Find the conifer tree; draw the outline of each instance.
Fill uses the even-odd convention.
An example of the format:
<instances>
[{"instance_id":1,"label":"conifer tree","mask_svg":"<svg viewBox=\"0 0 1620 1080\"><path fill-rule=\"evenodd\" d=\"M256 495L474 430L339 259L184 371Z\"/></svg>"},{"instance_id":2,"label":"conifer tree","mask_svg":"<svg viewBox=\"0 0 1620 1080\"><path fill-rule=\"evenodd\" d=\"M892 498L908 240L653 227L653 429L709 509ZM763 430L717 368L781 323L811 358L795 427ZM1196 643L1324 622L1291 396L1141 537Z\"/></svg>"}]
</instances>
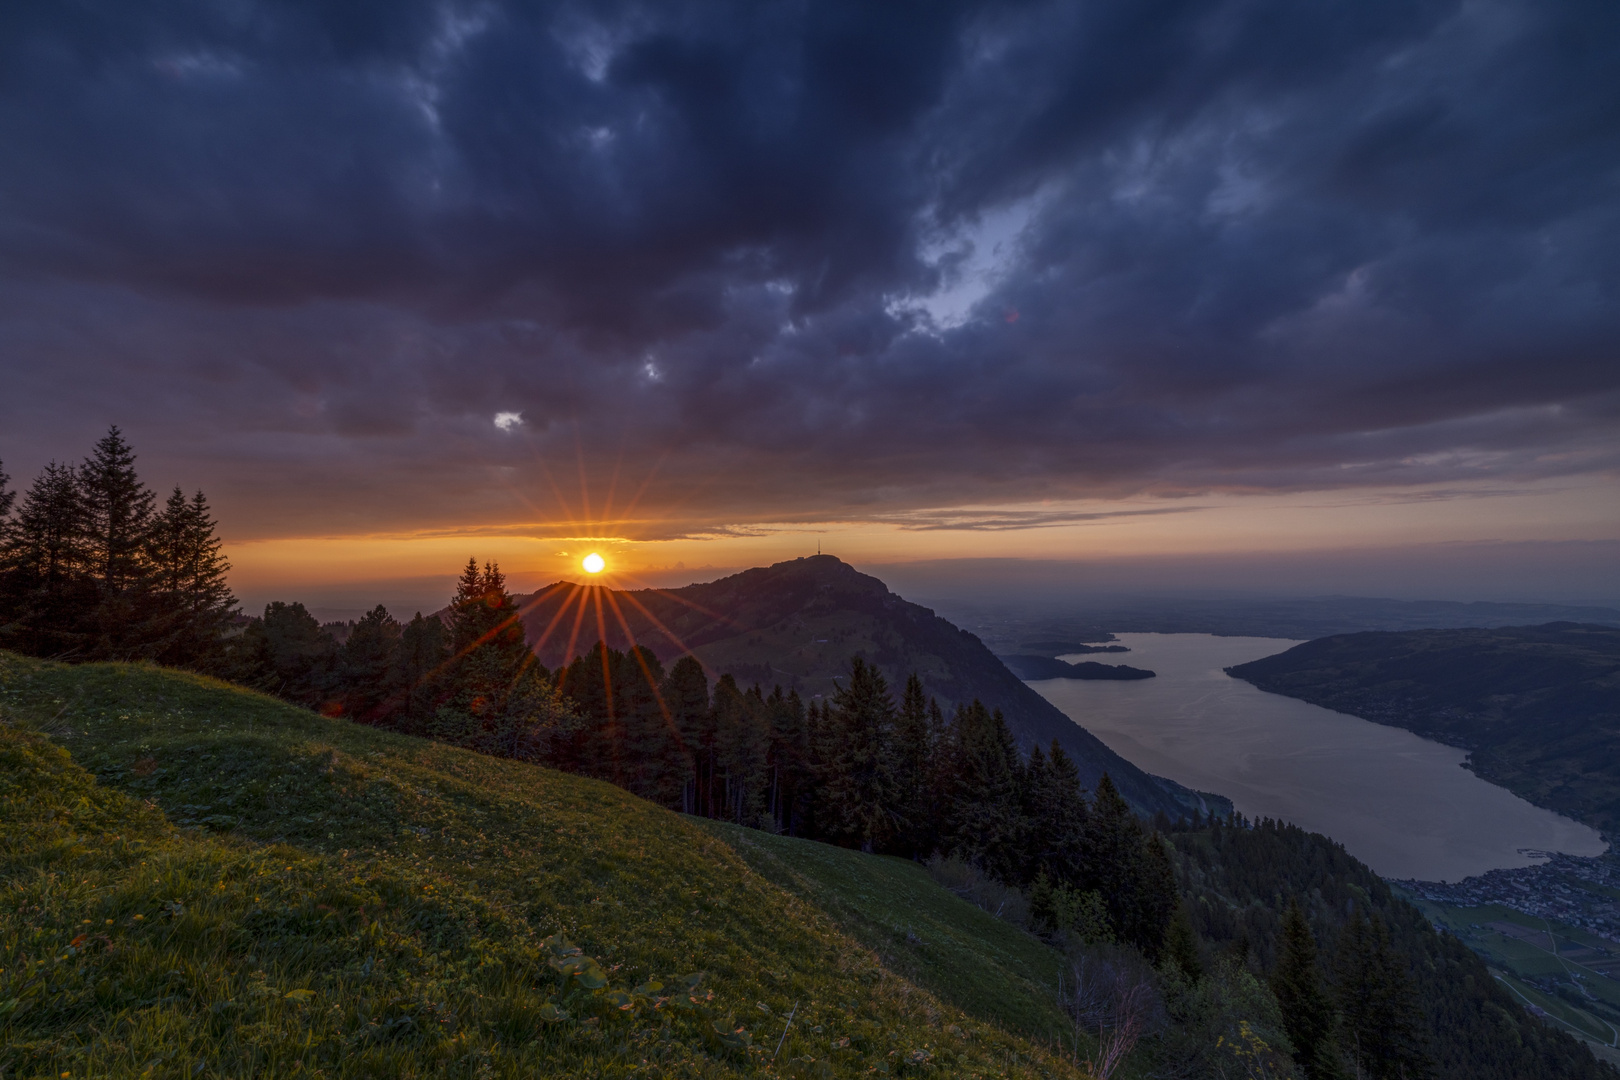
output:
<instances>
[{"instance_id":1,"label":"conifer tree","mask_svg":"<svg viewBox=\"0 0 1620 1080\"><path fill-rule=\"evenodd\" d=\"M778 685L766 702L770 744L768 759L770 774L768 810L775 831L801 836L808 825L807 804L812 785L812 765L809 731L804 703L796 691L785 695Z\"/></svg>"},{"instance_id":2,"label":"conifer tree","mask_svg":"<svg viewBox=\"0 0 1620 1080\"><path fill-rule=\"evenodd\" d=\"M896 832L893 847L896 853L911 856L925 855L932 851L935 841L930 794L934 746L927 701L920 678L913 672L908 678L895 724L893 739L893 806Z\"/></svg>"},{"instance_id":3,"label":"conifer tree","mask_svg":"<svg viewBox=\"0 0 1620 1080\"><path fill-rule=\"evenodd\" d=\"M3 550L9 531L9 515L17 493L9 488L10 476L4 472L3 461L0 461L0 550Z\"/></svg>"},{"instance_id":4,"label":"conifer tree","mask_svg":"<svg viewBox=\"0 0 1620 1080\"><path fill-rule=\"evenodd\" d=\"M622 656L599 640L590 650L579 656L560 673L558 689L575 703L585 721L585 728L577 750L578 758L574 768L579 772L623 785L626 748L618 714L615 690L615 670L622 662Z\"/></svg>"},{"instance_id":5,"label":"conifer tree","mask_svg":"<svg viewBox=\"0 0 1620 1080\"><path fill-rule=\"evenodd\" d=\"M154 495L140 480L134 468L135 455L116 425L100 440L78 471L84 509L87 570L97 590L97 605L93 618L94 654L105 657L130 656L139 645L143 629L136 620L139 595L148 584L147 541L154 513Z\"/></svg>"},{"instance_id":6,"label":"conifer tree","mask_svg":"<svg viewBox=\"0 0 1620 1080\"><path fill-rule=\"evenodd\" d=\"M332 704L338 645L301 603L286 603L278 601L267 605L263 617L250 625L244 637L262 640L264 675L260 687L314 709Z\"/></svg>"},{"instance_id":7,"label":"conifer tree","mask_svg":"<svg viewBox=\"0 0 1620 1080\"><path fill-rule=\"evenodd\" d=\"M153 641L152 655L158 662L176 666L209 666L220 650L221 640L233 617L236 601L224 577L230 568L214 530L216 525L204 494L198 490L189 501L177 486L147 532L146 557L150 570L151 608L148 635Z\"/></svg>"},{"instance_id":8,"label":"conifer tree","mask_svg":"<svg viewBox=\"0 0 1620 1080\"><path fill-rule=\"evenodd\" d=\"M739 824L760 825L764 818L768 769L769 735L763 698L757 685L746 692L740 691L733 677L727 673L715 684L713 704L719 788L715 798L723 808L719 816Z\"/></svg>"},{"instance_id":9,"label":"conifer tree","mask_svg":"<svg viewBox=\"0 0 1620 1080\"><path fill-rule=\"evenodd\" d=\"M1159 957L1178 899L1174 871L1159 833L1143 827L1105 773L1099 782L1086 827L1085 873L1079 887L1098 891L1106 900L1118 938L1139 948L1150 960Z\"/></svg>"},{"instance_id":10,"label":"conifer tree","mask_svg":"<svg viewBox=\"0 0 1620 1080\"><path fill-rule=\"evenodd\" d=\"M339 662L343 689L343 712L364 723L381 723L398 705L398 687L394 681L399 668L398 653L402 643L402 627L380 603L357 621L342 647Z\"/></svg>"},{"instance_id":11,"label":"conifer tree","mask_svg":"<svg viewBox=\"0 0 1620 1080\"><path fill-rule=\"evenodd\" d=\"M418 611L409 624L404 627L396 654L396 668L390 680L401 695L401 711L395 725L412 732L425 732L429 720L440 704L441 674L448 657L444 624L436 617L425 617Z\"/></svg>"},{"instance_id":12,"label":"conifer tree","mask_svg":"<svg viewBox=\"0 0 1620 1080\"><path fill-rule=\"evenodd\" d=\"M671 808L678 808L686 773L673 720L661 698L659 687L664 679L663 667L655 654L645 646L636 645L619 656L614 671L615 701L631 758L625 768L627 788L642 797Z\"/></svg>"},{"instance_id":13,"label":"conifer tree","mask_svg":"<svg viewBox=\"0 0 1620 1080\"><path fill-rule=\"evenodd\" d=\"M679 745L678 764L685 767L680 808L685 813L712 816L714 808L707 801L715 763L715 741L708 680L699 661L689 655L680 658L671 666L663 687L663 697L676 729Z\"/></svg>"},{"instance_id":14,"label":"conifer tree","mask_svg":"<svg viewBox=\"0 0 1620 1080\"><path fill-rule=\"evenodd\" d=\"M1204 967L1197 933L1185 906L1179 904L1165 934L1164 955L1167 962L1174 963L1189 983L1196 983L1204 976Z\"/></svg>"},{"instance_id":15,"label":"conifer tree","mask_svg":"<svg viewBox=\"0 0 1620 1080\"><path fill-rule=\"evenodd\" d=\"M1295 1050L1295 1058L1307 1080L1337 1080L1341 1075L1335 1032L1336 1020L1332 1002L1325 988L1315 940L1304 912L1296 898L1291 898L1282 918L1279 934L1278 960L1270 981L1283 1015L1284 1025Z\"/></svg>"},{"instance_id":16,"label":"conifer tree","mask_svg":"<svg viewBox=\"0 0 1620 1080\"><path fill-rule=\"evenodd\" d=\"M1086 824L1084 865L1086 878L1082 881L1086 888L1096 888L1106 897L1124 897L1130 890L1126 878L1134 860L1134 854L1140 843L1140 827L1126 802L1119 794L1110 777L1105 773L1099 780ZM1119 922L1119 915L1111 900L1111 915Z\"/></svg>"},{"instance_id":17,"label":"conifer tree","mask_svg":"<svg viewBox=\"0 0 1620 1080\"><path fill-rule=\"evenodd\" d=\"M807 795L804 801L801 835L825 840L828 830L825 823L830 820L830 812L826 805L826 791L824 780L831 768L831 758L836 749L828 735L826 710L822 702L813 698L805 708L805 736L808 768Z\"/></svg>"},{"instance_id":18,"label":"conifer tree","mask_svg":"<svg viewBox=\"0 0 1620 1080\"><path fill-rule=\"evenodd\" d=\"M956 710L949 741L948 814L943 848L954 856L978 866L1000 881L1020 884L1027 842L1027 821L1022 803L1023 770L1015 744L999 710L992 712L977 700Z\"/></svg>"},{"instance_id":19,"label":"conifer tree","mask_svg":"<svg viewBox=\"0 0 1620 1080\"><path fill-rule=\"evenodd\" d=\"M1432 1074L1433 1064L1426 1051L1425 1026L1418 1011L1416 991L1410 973L1399 954L1393 950L1387 926L1377 916L1369 922L1357 908L1342 931L1335 964L1339 1008L1343 1018L1344 1046L1356 1073L1372 1080L1419 1080Z\"/></svg>"},{"instance_id":20,"label":"conifer tree","mask_svg":"<svg viewBox=\"0 0 1620 1080\"><path fill-rule=\"evenodd\" d=\"M93 608L96 599L90 575L90 559L84 498L75 467L49 463L26 492L7 541L6 569L11 615L4 629L3 645L29 654L50 656L83 653L86 637L85 612Z\"/></svg>"},{"instance_id":21,"label":"conifer tree","mask_svg":"<svg viewBox=\"0 0 1620 1080\"><path fill-rule=\"evenodd\" d=\"M1057 884L1078 888L1084 877L1083 864L1086 857L1086 824L1089 816L1077 767L1054 739L1047 754L1043 754L1037 745L1026 766L1025 793L1026 813L1030 820L1028 850L1026 854L1026 876L1043 871Z\"/></svg>"},{"instance_id":22,"label":"conifer tree","mask_svg":"<svg viewBox=\"0 0 1620 1080\"><path fill-rule=\"evenodd\" d=\"M12 546L12 524L9 514L17 494L8 487L10 478L4 471L3 462L0 462L0 627L4 627L16 617L16 585L11 570Z\"/></svg>"},{"instance_id":23,"label":"conifer tree","mask_svg":"<svg viewBox=\"0 0 1620 1080\"><path fill-rule=\"evenodd\" d=\"M837 691L825 717L823 736L822 785L827 819L823 824L831 840L867 851L886 850L894 834L894 733L896 709L881 671L858 656L852 660L850 677Z\"/></svg>"},{"instance_id":24,"label":"conifer tree","mask_svg":"<svg viewBox=\"0 0 1620 1080\"><path fill-rule=\"evenodd\" d=\"M1133 943L1148 957L1155 960L1163 955L1164 944L1179 904L1179 897L1173 864L1170 859L1166 840L1157 830L1146 828L1141 830L1142 839L1135 868L1133 901L1128 908L1128 916L1121 928L1124 939Z\"/></svg>"},{"instance_id":25,"label":"conifer tree","mask_svg":"<svg viewBox=\"0 0 1620 1080\"><path fill-rule=\"evenodd\" d=\"M507 697L531 656L514 599L504 590L505 579L498 566L488 561L480 571L475 559L470 559L458 582L450 613L450 639L451 655L446 674L451 708L465 717L475 726L503 712ZM440 722L453 728L458 722L449 715Z\"/></svg>"}]
</instances>

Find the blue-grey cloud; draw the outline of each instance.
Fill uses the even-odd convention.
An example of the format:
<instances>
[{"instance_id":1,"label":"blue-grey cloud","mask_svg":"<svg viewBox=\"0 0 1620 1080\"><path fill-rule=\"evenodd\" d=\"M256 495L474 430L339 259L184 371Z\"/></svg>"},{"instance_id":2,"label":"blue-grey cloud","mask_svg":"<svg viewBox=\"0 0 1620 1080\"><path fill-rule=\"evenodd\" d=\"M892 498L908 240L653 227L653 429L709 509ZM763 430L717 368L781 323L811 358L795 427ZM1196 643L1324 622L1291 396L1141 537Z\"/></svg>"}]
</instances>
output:
<instances>
[{"instance_id":1,"label":"blue-grey cloud","mask_svg":"<svg viewBox=\"0 0 1620 1080\"><path fill-rule=\"evenodd\" d=\"M0 367L0 452L9 462L77 455L97 426L120 421L155 460L212 476L257 530L521 516L583 452L596 484L660 477L648 506L701 521L855 514L1099 493L1308 488L1541 476L1616 468L1620 370L1620 10L1608 3L1455 2L829 3L168 2L10 5L0 16Z\"/></svg>"}]
</instances>

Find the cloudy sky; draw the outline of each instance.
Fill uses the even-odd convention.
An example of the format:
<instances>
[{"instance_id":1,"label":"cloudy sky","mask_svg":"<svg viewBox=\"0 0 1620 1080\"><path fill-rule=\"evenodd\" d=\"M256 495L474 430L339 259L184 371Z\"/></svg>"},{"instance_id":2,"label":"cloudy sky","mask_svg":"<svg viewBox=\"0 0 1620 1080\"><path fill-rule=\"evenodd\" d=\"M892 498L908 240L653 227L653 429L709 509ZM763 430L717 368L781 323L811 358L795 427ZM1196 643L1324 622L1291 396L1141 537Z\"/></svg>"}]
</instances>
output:
<instances>
[{"instance_id":1,"label":"cloudy sky","mask_svg":"<svg viewBox=\"0 0 1620 1080\"><path fill-rule=\"evenodd\" d=\"M448 572L471 551L500 558L521 578L551 578L593 544L652 580L800 554L820 540L859 563L984 556L1068 560L1494 545L1536 564L1574 544L1597 567L1620 550L1620 5L1593 3L1391 0L1069 0L1059 3L607 3L18 0L0 10L0 460L22 484L48 459L77 459L111 422L124 427L151 483L205 488L217 507L244 593Z\"/></svg>"}]
</instances>

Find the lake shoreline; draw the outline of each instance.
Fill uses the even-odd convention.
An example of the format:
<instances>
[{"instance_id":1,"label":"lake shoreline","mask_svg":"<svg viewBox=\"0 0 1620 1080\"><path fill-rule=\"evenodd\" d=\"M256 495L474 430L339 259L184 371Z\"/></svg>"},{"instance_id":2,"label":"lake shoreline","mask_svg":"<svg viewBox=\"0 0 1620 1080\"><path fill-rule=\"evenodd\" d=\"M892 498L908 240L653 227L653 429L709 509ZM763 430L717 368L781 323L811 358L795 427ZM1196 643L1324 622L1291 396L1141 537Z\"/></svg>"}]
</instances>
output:
<instances>
[{"instance_id":1,"label":"lake shoreline","mask_svg":"<svg viewBox=\"0 0 1620 1080\"><path fill-rule=\"evenodd\" d=\"M1278 818L1331 837L1386 878L1452 883L1493 870L1529 867L1541 861L1523 851L1557 851L1576 856L1597 856L1608 848L1597 830L1533 805L1463 768L1467 752L1405 731L1260 690L1222 669L1288 649L1296 640L1188 634L1120 634L1134 663L1158 672L1156 679L1100 682L1060 680L1030 681L1029 685L1114 750L1143 769L1198 790L1227 796L1244 816Z\"/></svg>"}]
</instances>

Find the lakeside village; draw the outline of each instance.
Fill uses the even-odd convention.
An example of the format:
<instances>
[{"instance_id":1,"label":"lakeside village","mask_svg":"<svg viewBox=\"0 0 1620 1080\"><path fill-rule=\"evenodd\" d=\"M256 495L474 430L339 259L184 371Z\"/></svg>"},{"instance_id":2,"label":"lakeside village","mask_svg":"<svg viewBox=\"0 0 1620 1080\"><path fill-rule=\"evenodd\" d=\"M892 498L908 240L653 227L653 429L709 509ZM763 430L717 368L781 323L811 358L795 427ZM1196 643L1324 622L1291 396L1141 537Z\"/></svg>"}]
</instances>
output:
<instances>
[{"instance_id":1,"label":"lakeside village","mask_svg":"<svg viewBox=\"0 0 1620 1080\"><path fill-rule=\"evenodd\" d=\"M1620 945L1620 856L1612 852L1594 858L1526 850L1522 854L1545 857L1547 861L1523 868L1495 870L1454 883L1391 879L1391 884L1419 898L1453 907L1478 907L1497 904L1531 916L1563 923Z\"/></svg>"}]
</instances>

